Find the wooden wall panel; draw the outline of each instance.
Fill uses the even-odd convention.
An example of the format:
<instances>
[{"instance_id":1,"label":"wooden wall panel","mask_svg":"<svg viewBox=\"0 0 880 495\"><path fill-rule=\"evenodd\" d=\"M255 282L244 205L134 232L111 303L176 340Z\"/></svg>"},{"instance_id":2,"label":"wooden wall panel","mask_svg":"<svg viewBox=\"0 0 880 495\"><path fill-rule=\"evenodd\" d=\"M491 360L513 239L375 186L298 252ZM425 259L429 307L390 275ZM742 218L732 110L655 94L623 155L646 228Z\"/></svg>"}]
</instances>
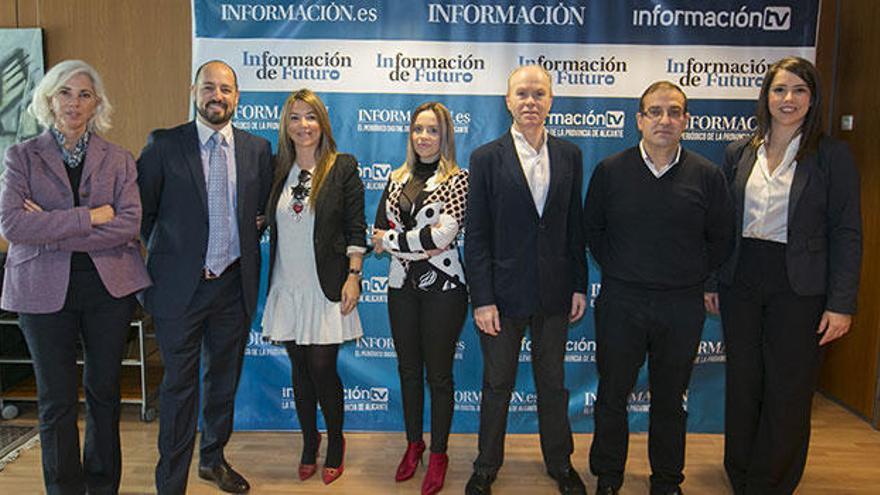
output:
<instances>
[{"instance_id":1,"label":"wooden wall panel","mask_svg":"<svg viewBox=\"0 0 880 495\"><path fill-rule=\"evenodd\" d=\"M39 21L39 4L40 0L17 0L18 27L40 27L38 23Z\"/></svg>"},{"instance_id":2,"label":"wooden wall panel","mask_svg":"<svg viewBox=\"0 0 880 495\"><path fill-rule=\"evenodd\" d=\"M877 385L878 357L880 350L880 191L880 148L877 137L880 133L880 100L877 96L877 69L880 65L880 3L872 0L839 0L841 6L838 28L837 72L832 127L832 135L848 142L856 158L861 176L863 229L864 233L862 277L858 304L859 308L850 335L829 347L821 374L820 385L822 390L867 418L873 418L876 427L879 410L875 406ZM840 115L854 115L854 131L840 131Z\"/></svg>"},{"instance_id":3,"label":"wooden wall panel","mask_svg":"<svg viewBox=\"0 0 880 495\"><path fill-rule=\"evenodd\" d=\"M103 77L109 98L114 106L113 127L106 137L132 151L135 156L140 152L149 131L158 127L169 127L186 120L189 114L189 90L191 50L191 18L189 1L175 0L76 0L18 0L19 27L41 27L44 31L44 48L47 68L62 60L73 58L83 59L94 66Z\"/></svg>"},{"instance_id":4,"label":"wooden wall panel","mask_svg":"<svg viewBox=\"0 0 880 495\"><path fill-rule=\"evenodd\" d=\"M17 19L16 0L0 0L0 28L17 28Z\"/></svg>"},{"instance_id":5,"label":"wooden wall panel","mask_svg":"<svg viewBox=\"0 0 880 495\"><path fill-rule=\"evenodd\" d=\"M833 107L833 92L835 87L833 83L834 67L836 60L836 36L838 0L822 0L820 8L815 65L821 76L822 83L822 114L825 121L826 129L830 130L831 117L830 112Z\"/></svg>"}]
</instances>

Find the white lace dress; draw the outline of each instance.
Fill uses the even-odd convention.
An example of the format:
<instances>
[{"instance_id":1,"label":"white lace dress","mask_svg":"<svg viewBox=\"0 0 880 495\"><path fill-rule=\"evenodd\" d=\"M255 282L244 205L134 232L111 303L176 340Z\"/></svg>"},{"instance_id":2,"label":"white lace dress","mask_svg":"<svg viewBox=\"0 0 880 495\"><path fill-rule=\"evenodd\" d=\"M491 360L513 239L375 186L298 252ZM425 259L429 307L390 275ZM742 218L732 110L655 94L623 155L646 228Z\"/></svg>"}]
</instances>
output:
<instances>
[{"instance_id":1,"label":"white lace dress","mask_svg":"<svg viewBox=\"0 0 880 495\"><path fill-rule=\"evenodd\" d=\"M262 321L263 338L277 342L294 341L299 345L336 344L361 337L363 333L357 309L346 315L341 314L341 303L328 300L321 289L316 266L313 241L314 229L314 215L308 204L308 197L302 200L302 209L298 215L294 210L292 188L299 182L300 168L294 163L277 205L275 227L278 231L276 257Z\"/></svg>"}]
</instances>

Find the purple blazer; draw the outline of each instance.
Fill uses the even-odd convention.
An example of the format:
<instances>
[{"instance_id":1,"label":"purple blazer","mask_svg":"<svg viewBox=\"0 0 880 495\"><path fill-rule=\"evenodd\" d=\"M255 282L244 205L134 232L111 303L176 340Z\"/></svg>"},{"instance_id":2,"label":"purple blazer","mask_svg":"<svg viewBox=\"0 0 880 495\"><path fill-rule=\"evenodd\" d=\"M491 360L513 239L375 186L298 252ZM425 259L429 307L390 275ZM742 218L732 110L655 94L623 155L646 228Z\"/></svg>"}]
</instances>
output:
<instances>
[{"instance_id":1,"label":"purple blazer","mask_svg":"<svg viewBox=\"0 0 880 495\"><path fill-rule=\"evenodd\" d=\"M10 243L6 261L5 275L0 307L6 310L24 313L50 313L59 311L63 307L69 282L71 253L75 251L88 252L108 292L115 297L126 296L151 285L140 250L139 233L142 212L137 184L136 165L130 153L94 134L90 138L84 162L80 190L81 206L75 207L68 177L59 147L49 131L7 149L4 172L0 178L0 232ZM110 204L116 213L114 219L104 225L92 227L90 220L89 208ZM30 199L42 207L43 212L27 212L23 206L24 199Z\"/></svg>"}]
</instances>

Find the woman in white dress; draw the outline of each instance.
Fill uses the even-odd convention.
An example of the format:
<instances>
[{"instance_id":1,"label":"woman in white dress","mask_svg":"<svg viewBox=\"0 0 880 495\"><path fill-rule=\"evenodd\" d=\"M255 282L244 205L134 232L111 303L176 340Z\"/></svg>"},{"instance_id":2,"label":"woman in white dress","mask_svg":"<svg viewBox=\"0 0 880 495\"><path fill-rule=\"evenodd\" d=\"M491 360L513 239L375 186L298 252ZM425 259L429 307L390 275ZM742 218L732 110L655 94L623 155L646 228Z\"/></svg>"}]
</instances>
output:
<instances>
[{"instance_id":1,"label":"woman in white dress","mask_svg":"<svg viewBox=\"0 0 880 495\"><path fill-rule=\"evenodd\" d=\"M327 429L327 449L322 475L325 485L332 482L343 473L344 441L342 432L344 415L343 388L337 369L337 357L340 344L361 337L362 331L356 307L360 293L362 258L365 251L364 189L357 170L357 161L352 155L337 153L326 108L317 95L308 89L301 89L291 94L285 102L279 129L279 140L272 191L267 209L267 220L270 227L270 252L269 291L263 317L263 337L283 344L291 361L296 410L303 436L303 448L298 474L303 481L316 473L320 435L317 429L317 405L320 404Z\"/></svg>"}]
</instances>

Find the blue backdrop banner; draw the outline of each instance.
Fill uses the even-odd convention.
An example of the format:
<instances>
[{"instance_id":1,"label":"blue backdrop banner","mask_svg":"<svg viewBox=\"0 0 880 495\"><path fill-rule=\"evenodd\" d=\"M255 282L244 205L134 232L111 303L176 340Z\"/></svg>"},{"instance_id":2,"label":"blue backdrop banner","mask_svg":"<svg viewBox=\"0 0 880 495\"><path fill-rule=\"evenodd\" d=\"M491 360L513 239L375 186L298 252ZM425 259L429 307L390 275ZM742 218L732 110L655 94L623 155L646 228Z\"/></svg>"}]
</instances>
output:
<instances>
[{"instance_id":1,"label":"blue backdrop banner","mask_svg":"<svg viewBox=\"0 0 880 495\"><path fill-rule=\"evenodd\" d=\"M554 103L547 122L549 132L578 144L584 155L585 184L600 159L639 142L635 118L640 94L653 80L672 80L688 94L691 118L682 145L720 162L724 145L754 130L754 103L768 65L788 54L814 59L819 0L684 0L434 1L356 0L295 2L268 0L193 0L193 69L210 59L223 59L237 71L242 93L234 124L276 143L283 102L290 92L305 86L319 93L329 109L334 136L341 151L355 154L366 190L366 218L371 228L379 198L391 171L404 161L410 112L423 101L441 100L453 113L459 164L467 168L470 151L508 131L511 121L504 102L507 74L521 64L541 64L553 77ZM403 420L396 357L386 314L388 256L366 258L359 310L365 337L341 347L339 367L345 389L346 429L402 431ZM261 341L260 312L253 323L235 410L235 427L242 430L297 429L289 364L283 349ZM719 320L707 318L690 388L683 399L689 412L690 432L722 432L724 352ZM565 356L570 415L575 432L592 432L597 379L592 308L570 331ZM478 431L482 366L478 340L472 320L468 317L455 353L455 432ZM531 342L527 334L522 343L517 384L511 400L508 430L516 433L537 432L537 400L531 372ZM650 393L644 369L629 400L631 430L646 431ZM590 259L590 302L599 294L600 271ZM264 241L264 271L260 308L265 299L267 246Z\"/></svg>"}]
</instances>

